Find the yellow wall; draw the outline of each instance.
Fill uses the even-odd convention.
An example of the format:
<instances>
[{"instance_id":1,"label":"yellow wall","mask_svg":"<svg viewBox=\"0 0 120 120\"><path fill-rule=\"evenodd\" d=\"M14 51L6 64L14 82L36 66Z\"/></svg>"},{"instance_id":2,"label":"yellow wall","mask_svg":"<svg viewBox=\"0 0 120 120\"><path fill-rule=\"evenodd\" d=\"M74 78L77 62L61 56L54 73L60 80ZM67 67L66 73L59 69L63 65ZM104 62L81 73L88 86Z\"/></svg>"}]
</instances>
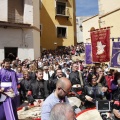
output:
<instances>
[{"instance_id":1,"label":"yellow wall","mask_svg":"<svg viewBox=\"0 0 120 120\"><path fill-rule=\"evenodd\" d=\"M40 11L40 20L42 27L41 44L42 48L50 49L54 49L58 46L67 46L74 45L75 42L73 41L77 41L75 39L76 30L75 25L76 27L75 21L76 23L75 16L75 8L74 4L75 6L75 1L73 0L68 0L67 5L69 9L70 13L70 18L68 19L64 17L56 17L55 19L55 12L56 0L42 0L42 3ZM66 26L68 28L67 31L67 38L57 38L57 34L56 27L58 26ZM54 44L56 41L57 45L55 46ZM61 1L65 1L67 0L63 0Z\"/></svg>"}]
</instances>

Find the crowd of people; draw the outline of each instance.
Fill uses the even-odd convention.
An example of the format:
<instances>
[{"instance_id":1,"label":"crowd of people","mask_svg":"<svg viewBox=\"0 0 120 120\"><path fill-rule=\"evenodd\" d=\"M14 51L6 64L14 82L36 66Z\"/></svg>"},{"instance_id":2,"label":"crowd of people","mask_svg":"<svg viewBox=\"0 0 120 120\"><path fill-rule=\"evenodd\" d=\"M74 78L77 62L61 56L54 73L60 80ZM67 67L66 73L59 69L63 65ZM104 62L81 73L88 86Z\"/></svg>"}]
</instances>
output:
<instances>
[{"instance_id":1,"label":"crowd of people","mask_svg":"<svg viewBox=\"0 0 120 120\"><path fill-rule=\"evenodd\" d=\"M34 60L24 59L26 60L21 61L18 57L10 63L10 59L6 59L0 63L0 93L7 92L11 92L16 94L20 96L20 104L25 103L23 102L28 101L28 104L33 104L36 106L42 106L41 117L42 120L48 120L51 114L50 120L55 120L57 119L52 119L53 115L59 116L57 112L55 114L51 113L52 107L54 112L55 112L53 107L57 104L62 102L69 103L67 96L71 91L78 93L82 91L79 95L79 98L82 102L80 109L87 108L92 108L96 105L95 101L97 101L105 99L113 102L112 106L114 115L116 120L120 118L120 94L119 96L120 90L120 74L117 70L109 68L109 65L105 64L100 64L96 66L94 65L89 66L85 65L83 61L78 60L74 61L71 59L71 55L78 54L79 56L80 49L78 50L78 46L76 47L66 47L63 52L62 49L54 51L43 51L42 56ZM0 111L4 109L4 114L0 112L0 120L16 120L18 119L13 104L13 99L9 99L8 98L8 103L12 102L11 104L13 107L13 111L15 117L10 119L10 115L6 112L5 108L8 104L0 99ZM41 104L41 99L46 100ZM84 50L82 47L82 53ZM71 52L75 50L77 52Z\"/></svg>"},{"instance_id":2,"label":"crowd of people","mask_svg":"<svg viewBox=\"0 0 120 120\"><path fill-rule=\"evenodd\" d=\"M77 45L75 46L71 45L71 46L59 48L59 47L55 50L45 50L42 52L42 56L47 55L49 55L50 52L52 55L62 55L60 56L68 54L66 55L73 55L80 56L80 54L85 52L85 47L83 42L81 43L77 43Z\"/></svg>"}]
</instances>

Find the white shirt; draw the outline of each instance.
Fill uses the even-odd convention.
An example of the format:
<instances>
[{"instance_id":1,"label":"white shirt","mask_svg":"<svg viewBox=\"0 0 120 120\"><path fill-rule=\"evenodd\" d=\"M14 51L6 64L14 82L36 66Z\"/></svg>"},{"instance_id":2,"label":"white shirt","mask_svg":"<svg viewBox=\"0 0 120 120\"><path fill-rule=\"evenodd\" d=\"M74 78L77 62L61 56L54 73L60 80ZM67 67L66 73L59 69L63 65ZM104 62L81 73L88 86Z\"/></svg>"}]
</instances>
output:
<instances>
[{"instance_id":1,"label":"white shirt","mask_svg":"<svg viewBox=\"0 0 120 120\"><path fill-rule=\"evenodd\" d=\"M52 69L50 72L49 70L50 78L54 72Z\"/></svg>"},{"instance_id":2,"label":"white shirt","mask_svg":"<svg viewBox=\"0 0 120 120\"><path fill-rule=\"evenodd\" d=\"M48 80L49 79L48 74L49 73L43 72L43 78L44 80Z\"/></svg>"}]
</instances>

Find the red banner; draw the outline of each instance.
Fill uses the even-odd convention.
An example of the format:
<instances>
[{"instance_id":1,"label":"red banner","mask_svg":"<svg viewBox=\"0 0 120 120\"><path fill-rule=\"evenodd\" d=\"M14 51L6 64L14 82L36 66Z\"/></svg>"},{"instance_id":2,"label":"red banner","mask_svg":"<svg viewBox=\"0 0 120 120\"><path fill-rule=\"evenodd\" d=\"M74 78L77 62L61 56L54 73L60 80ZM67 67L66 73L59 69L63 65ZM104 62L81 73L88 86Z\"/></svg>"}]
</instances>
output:
<instances>
[{"instance_id":1,"label":"red banner","mask_svg":"<svg viewBox=\"0 0 120 120\"><path fill-rule=\"evenodd\" d=\"M109 62L110 60L110 29L98 29L100 30L92 31L91 32L91 37L92 51L92 58L93 62Z\"/></svg>"}]
</instances>

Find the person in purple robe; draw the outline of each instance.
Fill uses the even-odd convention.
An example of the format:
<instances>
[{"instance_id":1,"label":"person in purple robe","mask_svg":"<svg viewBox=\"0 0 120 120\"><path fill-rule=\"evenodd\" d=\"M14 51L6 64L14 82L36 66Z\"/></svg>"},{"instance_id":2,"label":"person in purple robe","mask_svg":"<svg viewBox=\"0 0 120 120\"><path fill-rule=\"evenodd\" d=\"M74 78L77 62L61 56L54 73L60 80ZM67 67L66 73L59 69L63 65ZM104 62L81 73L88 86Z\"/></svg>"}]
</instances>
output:
<instances>
[{"instance_id":1,"label":"person in purple robe","mask_svg":"<svg viewBox=\"0 0 120 120\"><path fill-rule=\"evenodd\" d=\"M17 80L16 73L12 70L10 68L10 61L9 59L5 59L4 62L4 69L3 67L0 71L0 93L1 95L5 94L5 96L7 96L5 100L1 101L2 98L0 96L0 120L18 120L17 112L16 103L16 97L18 93L17 88Z\"/></svg>"}]
</instances>

